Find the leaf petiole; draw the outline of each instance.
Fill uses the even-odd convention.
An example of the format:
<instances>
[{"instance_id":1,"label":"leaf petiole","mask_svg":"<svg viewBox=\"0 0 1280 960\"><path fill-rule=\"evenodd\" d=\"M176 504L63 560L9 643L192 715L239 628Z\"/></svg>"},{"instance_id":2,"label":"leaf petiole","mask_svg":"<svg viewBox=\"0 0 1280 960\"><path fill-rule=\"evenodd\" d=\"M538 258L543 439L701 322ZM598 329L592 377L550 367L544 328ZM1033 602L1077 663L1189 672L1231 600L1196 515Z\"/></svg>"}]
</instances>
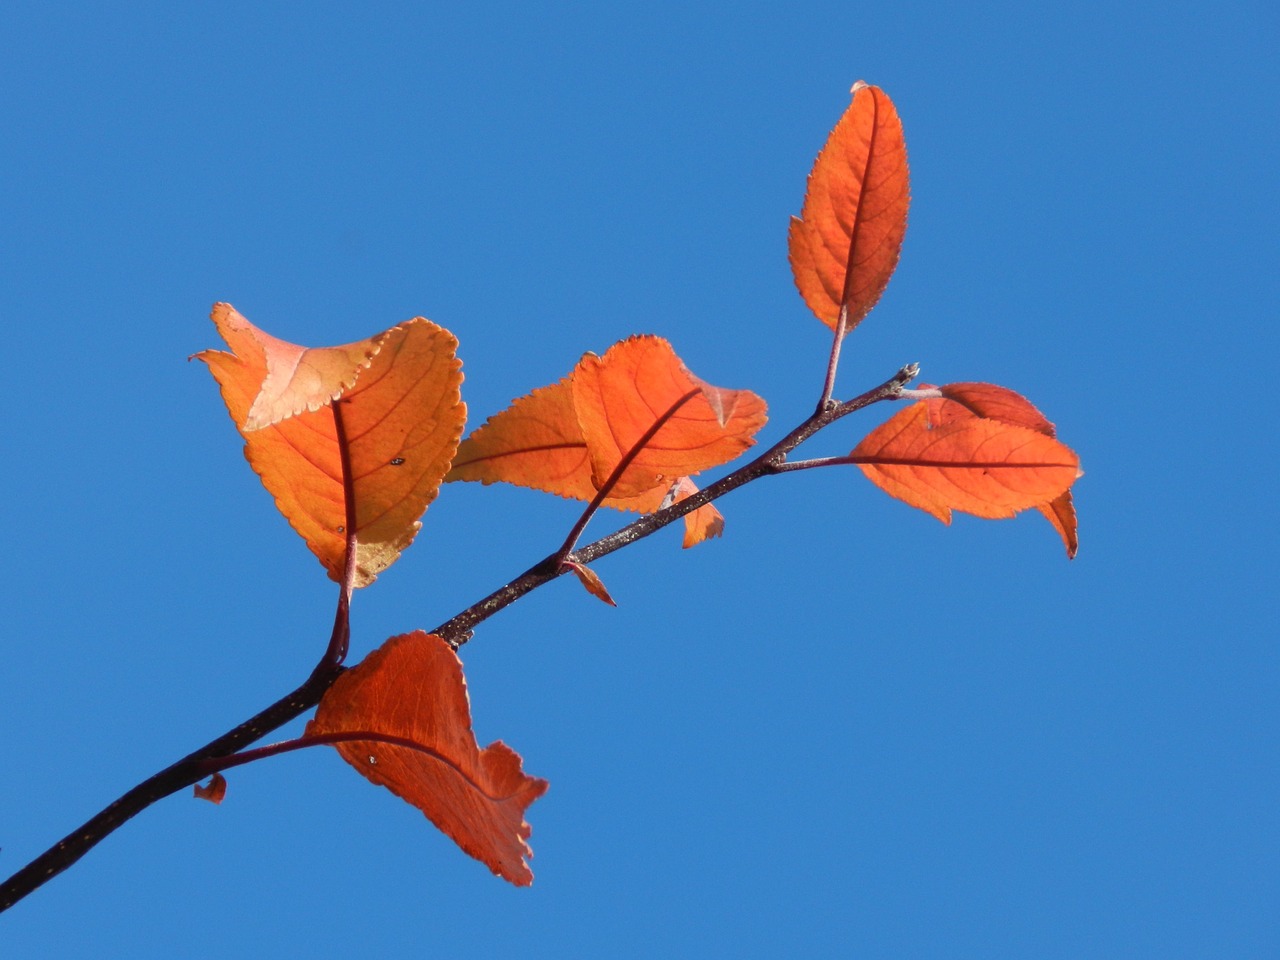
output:
<instances>
[{"instance_id":1,"label":"leaf petiole","mask_svg":"<svg viewBox=\"0 0 1280 960\"><path fill-rule=\"evenodd\" d=\"M843 340L847 327L848 309L847 304L841 307L835 328L832 347L825 376L823 390L814 415L820 415L827 411L832 402L837 369Z\"/></svg>"},{"instance_id":2,"label":"leaf petiole","mask_svg":"<svg viewBox=\"0 0 1280 960\"><path fill-rule=\"evenodd\" d=\"M348 651L350 632L350 605L356 571L357 532L356 499L354 476L351 465L350 446L342 413L343 400L337 399L332 404L337 444L342 473L345 524L342 531L345 539L343 574L341 582L333 631L321 665L337 666L343 662Z\"/></svg>"}]
</instances>

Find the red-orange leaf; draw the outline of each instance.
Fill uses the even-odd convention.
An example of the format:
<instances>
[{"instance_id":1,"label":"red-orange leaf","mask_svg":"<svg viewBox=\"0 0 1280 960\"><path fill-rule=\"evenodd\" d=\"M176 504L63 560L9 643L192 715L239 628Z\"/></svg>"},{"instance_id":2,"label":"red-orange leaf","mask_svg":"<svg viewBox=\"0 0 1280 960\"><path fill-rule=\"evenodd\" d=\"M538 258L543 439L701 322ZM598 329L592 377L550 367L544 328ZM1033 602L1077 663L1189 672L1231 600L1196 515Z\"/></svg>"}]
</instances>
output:
<instances>
[{"instance_id":1,"label":"red-orange leaf","mask_svg":"<svg viewBox=\"0 0 1280 960\"><path fill-rule=\"evenodd\" d=\"M724 528L724 517L713 504L708 503L684 515L685 531L681 547L688 549L711 538L722 536ZM671 493L672 503L679 502L699 491L698 487L686 476L677 481Z\"/></svg>"},{"instance_id":2,"label":"red-orange leaf","mask_svg":"<svg viewBox=\"0 0 1280 960\"><path fill-rule=\"evenodd\" d=\"M418 518L434 498L459 442L466 411L458 395L462 377L456 354L457 341L449 332L419 317L360 342L332 348L308 349L283 342L258 330L228 304L216 304L211 316L233 352L207 350L199 355L217 379L230 414L246 441L246 457L276 500L276 504L336 581L341 579L346 546L346 499L342 450L335 422L335 404L340 402L355 508L357 545L355 587L367 585L411 543L420 525Z\"/></svg>"},{"instance_id":3,"label":"red-orange leaf","mask_svg":"<svg viewBox=\"0 0 1280 960\"><path fill-rule=\"evenodd\" d=\"M605 506L648 512L657 508L675 479L729 461L747 448L767 417L764 401L748 391L723 390L702 382L688 372L665 339L638 336L614 345L602 358L588 353L567 378L515 401L510 408L490 418L462 443L447 480L503 481L585 501L592 499L627 453L650 432L655 431L604 499Z\"/></svg>"},{"instance_id":4,"label":"red-orange leaf","mask_svg":"<svg viewBox=\"0 0 1280 960\"><path fill-rule=\"evenodd\" d=\"M306 731L307 736L374 733L404 741L405 745L358 739L334 744L343 758L373 783L384 786L419 809L468 854L486 864L496 874L519 886L531 884L533 876L525 859L532 855L527 842L531 829L524 818L527 807L547 790L547 781L524 775L519 755L499 741L481 750L474 738L461 662L450 646L437 636L416 632L391 638L362 662L341 676L326 693Z\"/></svg>"},{"instance_id":5,"label":"red-orange leaf","mask_svg":"<svg viewBox=\"0 0 1280 960\"><path fill-rule=\"evenodd\" d=\"M1078 551L1079 544L1076 512L1073 503L1071 491L1069 490L1047 504L1038 505L1037 509L1046 517L1062 539L1069 559L1074 559Z\"/></svg>"},{"instance_id":6,"label":"red-orange leaf","mask_svg":"<svg viewBox=\"0 0 1280 960\"><path fill-rule=\"evenodd\" d=\"M734 459L755 442L751 439L767 420L765 402L751 391L719 389L698 379L686 369L666 339L640 335L613 345L602 358L587 354L573 373L574 404L591 460L593 485L599 490L612 478L614 497L638 497L687 476ZM618 478L611 476L627 454L643 442L642 448ZM644 438L664 418L668 417L646 442Z\"/></svg>"},{"instance_id":7,"label":"red-orange leaf","mask_svg":"<svg viewBox=\"0 0 1280 960\"><path fill-rule=\"evenodd\" d=\"M567 498L590 501L597 491L592 484L590 458L574 406L571 374L556 383L537 389L513 402L507 409L491 417L461 443L445 481L479 481L485 484L502 481L539 490ZM662 491L654 491L640 498L606 498L604 505L621 510L652 512L662 500Z\"/></svg>"},{"instance_id":8,"label":"red-orange leaf","mask_svg":"<svg viewBox=\"0 0 1280 960\"><path fill-rule=\"evenodd\" d=\"M940 390L944 397L929 400L930 421L935 426L967 417L978 417L997 420L1031 429L1050 437L1056 437L1055 427L1029 400L1012 390L992 384L966 382L943 385ZM1040 504L1036 507L1049 521L1062 538L1069 558L1074 558L1078 550L1077 522L1071 491L1067 490L1048 504Z\"/></svg>"},{"instance_id":9,"label":"red-orange leaf","mask_svg":"<svg viewBox=\"0 0 1280 960\"><path fill-rule=\"evenodd\" d=\"M988 518L1012 517L1018 511L1049 503L1066 491L1079 475L1078 457L1069 449L1049 436L1026 428L988 419L965 418L931 428L928 402L920 402L903 410L872 432L852 451L851 457L874 483L886 492L949 523L953 509Z\"/></svg>"},{"instance_id":10,"label":"red-orange leaf","mask_svg":"<svg viewBox=\"0 0 1280 960\"><path fill-rule=\"evenodd\" d=\"M909 198L908 166L902 125L894 105L882 90L859 81L852 89L853 101L833 130L810 172L801 216L790 221L789 257L797 287L806 303L818 318L835 330L842 309L847 311L845 331L852 330L879 300L897 264L906 227Z\"/></svg>"},{"instance_id":11,"label":"red-orange leaf","mask_svg":"<svg viewBox=\"0 0 1280 960\"><path fill-rule=\"evenodd\" d=\"M505 410L491 417L462 442L446 480L473 480L487 484L502 481L532 488L579 500L590 500L596 492L590 481L590 461L574 407L571 379L567 377L516 400Z\"/></svg>"},{"instance_id":12,"label":"red-orange leaf","mask_svg":"<svg viewBox=\"0 0 1280 960\"><path fill-rule=\"evenodd\" d=\"M563 562L577 577L586 590L594 596L611 606L617 606L598 574L583 563L567 560Z\"/></svg>"},{"instance_id":13,"label":"red-orange leaf","mask_svg":"<svg viewBox=\"0 0 1280 960\"><path fill-rule=\"evenodd\" d=\"M974 382L963 382L943 385L939 389L943 397L929 400L931 423L935 426L966 417L992 419L1030 429L1050 437L1056 437L1054 425L1026 398L1012 390L993 384Z\"/></svg>"},{"instance_id":14,"label":"red-orange leaf","mask_svg":"<svg viewBox=\"0 0 1280 960\"><path fill-rule=\"evenodd\" d=\"M215 771L207 785L196 783L193 789L193 795L197 798L208 800L216 805L221 803L225 796L227 788L227 782L221 773Z\"/></svg>"}]
</instances>

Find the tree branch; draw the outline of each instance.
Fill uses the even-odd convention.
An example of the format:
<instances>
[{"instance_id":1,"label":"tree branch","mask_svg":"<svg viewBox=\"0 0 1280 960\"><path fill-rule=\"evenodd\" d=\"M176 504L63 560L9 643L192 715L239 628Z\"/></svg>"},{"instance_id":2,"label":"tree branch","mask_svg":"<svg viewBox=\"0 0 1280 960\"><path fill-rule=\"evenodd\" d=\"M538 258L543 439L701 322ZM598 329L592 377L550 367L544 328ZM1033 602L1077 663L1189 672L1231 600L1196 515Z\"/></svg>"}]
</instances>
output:
<instances>
[{"instance_id":1,"label":"tree branch","mask_svg":"<svg viewBox=\"0 0 1280 960\"><path fill-rule=\"evenodd\" d=\"M787 455L823 428L848 415L878 401L897 398L904 386L918 375L918 364L909 364L883 384L853 399L817 411L773 446L753 460L687 498L640 518L623 528L564 557L556 553L543 559L516 578L431 631L456 647L468 641L475 626L534 589L566 572L559 560L570 559L586 564L647 536L677 519L747 483L766 475L781 472Z\"/></svg>"},{"instance_id":2,"label":"tree branch","mask_svg":"<svg viewBox=\"0 0 1280 960\"><path fill-rule=\"evenodd\" d=\"M201 780L213 769L221 768L231 756L317 705L344 669L340 664L349 628L350 581L354 568L354 506L349 502L347 516L348 548L334 628L324 656L305 683L251 718L134 787L0 885L0 913L79 860L100 841L148 806ZM560 561L570 559L586 564L645 537L698 508L760 477L787 471L786 455L829 424L878 401L900 398L906 384L918 375L918 366L910 363L882 384L847 402L823 404L815 413L758 457L689 497L643 517L613 533L564 556L560 551L549 555L521 575L431 631L456 647L468 640L474 627L527 593L565 573ZM335 405L335 421L342 438L342 416Z\"/></svg>"}]
</instances>

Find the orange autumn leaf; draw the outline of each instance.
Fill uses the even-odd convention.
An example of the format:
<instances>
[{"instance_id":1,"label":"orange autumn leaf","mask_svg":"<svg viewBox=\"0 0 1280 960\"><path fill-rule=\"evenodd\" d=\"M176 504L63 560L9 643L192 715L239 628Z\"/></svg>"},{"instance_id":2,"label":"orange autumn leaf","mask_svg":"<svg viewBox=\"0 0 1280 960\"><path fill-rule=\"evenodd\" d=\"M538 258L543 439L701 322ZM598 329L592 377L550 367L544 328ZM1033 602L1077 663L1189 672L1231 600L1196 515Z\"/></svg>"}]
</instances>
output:
<instances>
[{"instance_id":1,"label":"orange autumn leaf","mask_svg":"<svg viewBox=\"0 0 1280 960\"><path fill-rule=\"evenodd\" d=\"M604 487L624 457L639 445L639 451L624 472L609 485L605 506L647 512L657 508L676 479L732 460L753 443L753 436L767 420L764 401L749 391L726 390L708 385L688 372L666 340L645 335L617 343L601 357L587 353L567 378L514 401L511 407L490 418L461 444L447 479L511 483L586 502Z\"/></svg>"},{"instance_id":2,"label":"orange autumn leaf","mask_svg":"<svg viewBox=\"0 0 1280 960\"><path fill-rule=\"evenodd\" d=\"M1050 437L1056 437L1055 427L1029 400L1008 388L986 383L964 382L944 385L940 389L943 397L928 400L931 422L934 426L968 417L979 417L1022 426ZM1067 490L1048 504L1040 504L1036 507L1049 521L1062 538L1069 558L1073 559L1078 551L1077 521L1071 491Z\"/></svg>"},{"instance_id":3,"label":"orange autumn leaf","mask_svg":"<svg viewBox=\"0 0 1280 960\"><path fill-rule=\"evenodd\" d=\"M655 336L637 336L613 345L602 358L588 353L573 373L574 404L591 460L593 486L601 490L610 479L614 497L641 496L678 479L733 460L754 443L753 436L766 422L766 403L751 391L722 389L703 382L689 372L666 340ZM639 452L617 477L613 476L625 457L638 446ZM664 416L668 417L650 438L644 439Z\"/></svg>"},{"instance_id":4,"label":"orange autumn leaf","mask_svg":"<svg viewBox=\"0 0 1280 960\"><path fill-rule=\"evenodd\" d=\"M225 797L228 783L220 772L214 772L207 785L198 783L193 786L193 797L210 801L216 805L220 804Z\"/></svg>"},{"instance_id":5,"label":"orange autumn leaf","mask_svg":"<svg viewBox=\"0 0 1280 960\"><path fill-rule=\"evenodd\" d=\"M957 419L972 417L991 419L1024 427L1051 437L1056 437L1055 427L1029 400L1011 389L992 384L976 382L962 382L943 385L937 388L943 397L929 399L930 421L935 426ZM927 384L920 384L921 388L927 388Z\"/></svg>"},{"instance_id":6,"label":"orange autumn leaf","mask_svg":"<svg viewBox=\"0 0 1280 960\"><path fill-rule=\"evenodd\" d=\"M480 481L486 484L502 481L584 501L590 500L597 492L591 482L590 458L574 406L571 375L549 386L537 389L513 402L507 409L491 417L461 443L446 481Z\"/></svg>"},{"instance_id":7,"label":"orange autumn leaf","mask_svg":"<svg viewBox=\"0 0 1280 960\"><path fill-rule=\"evenodd\" d=\"M385 787L420 810L466 853L486 864L494 873L517 885L528 886L534 878L526 861L532 854L527 842L532 830L524 818L528 806L548 789L547 781L523 774L520 757L499 740L480 750L472 732L468 699L460 661L451 647L438 637L419 631L394 637L340 677L326 693L306 731L307 737L377 733L397 742L352 739L333 743L343 758L368 780Z\"/></svg>"},{"instance_id":8,"label":"orange autumn leaf","mask_svg":"<svg viewBox=\"0 0 1280 960\"><path fill-rule=\"evenodd\" d=\"M246 456L281 511L335 580L341 580L346 547L348 483L355 511L356 587L368 585L411 543L420 526L419 517L434 499L460 439L466 411L458 393L462 379L456 339L446 330L418 317L360 342L332 348L304 348L276 339L256 328L228 304L219 303L211 317L232 352L208 350L198 354L217 379L230 415L246 441ZM334 405L339 403L345 444L339 441ZM350 476L344 467L344 445Z\"/></svg>"},{"instance_id":9,"label":"orange autumn leaf","mask_svg":"<svg viewBox=\"0 0 1280 960\"><path fill-rule=\"evenodd\" d=\"M1049 503L1066 491L1079 475L1078 457L1067 447L1040 432L995 420L965 417L936 427L930 424L928 402L913 403L873 431L851 453L850 460L887 493L950 523L952 509L987 518L1007 518L1022 510Z\"/></svg>"},{"instance_id":10,"label":"orange autumn leaf","mask_svg":"<svg viewBox=\"0 0 1280 960\"><path fill-rule=\"evenodd\" d=\"M1041 504L1036 507L1046 518L1058 533L1064 544L1069 559L1074 559L1077 554L1079 545L1076 513L1070 489L1047 504Z\"/></svg>"},{"instance_id":11,"label":"orange autumn leaf","mask_svg":"<svg viewBox=\"0 0 1280 960\"><path fill-rule=\"evenodd\" d=\"M879 300L897 264L905 232L910 195L905 141L901 121L891 100L880 88L859 81L852 89L852 101L819 154L809 176L801 216L790 221L789 256L797 289L813 313L834 330L842 310L846 311L845 333L853 329Z\"/></svg>"},{"instance_id":12,"label":"orange autumn leaf","mask_svg":"<svg viewBox=\"0 0 1280 960\"><path fill-rule=\"evenodd\" d=\"M682 547L688 549L711 538L722 536L724 528L724 517L713 504L708 503L692 511L684 516L685 528ZM682 477L677 481L669 495L673 503L679 502L698 492L698 487L687 477Z\"/></svg>"}]
</instances>

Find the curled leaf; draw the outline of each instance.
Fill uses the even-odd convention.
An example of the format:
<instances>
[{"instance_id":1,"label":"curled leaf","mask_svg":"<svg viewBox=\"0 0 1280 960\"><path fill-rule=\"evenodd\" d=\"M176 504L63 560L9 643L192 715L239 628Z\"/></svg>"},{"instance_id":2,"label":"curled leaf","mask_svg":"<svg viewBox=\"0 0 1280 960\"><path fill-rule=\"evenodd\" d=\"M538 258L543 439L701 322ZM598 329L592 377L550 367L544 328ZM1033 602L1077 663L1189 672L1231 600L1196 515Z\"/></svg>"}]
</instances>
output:
<instances>
[{"instance_id":1,"label":"curled leaf","mask_svg":"<svg viewBox=\"0 0 1280 960\"><path fill-rule=\"evenodd\" d=\"M340 347L311 349L290 345L257 329L228 304L215 304L212 319L233 352L208 350L198 354L218 381L229 413L246 442L245 455L287 519L336 581L341 579L346 548L348 492L355 511L356 587L367 585L411 543L420 526L419 517L435 497L461 437L466 411L459 394L462 375L456 355L457 341L448 331L418 317L361 342ZM339 403L344 435L338 433L335 408Z\"/></svg>"},{"instance_id":2,"label":"curled leaf","mask_svg":"<svg viewBox=\"0 0 1280 960\"><path fill-rule=\"evenodd\" d=\"M1066 491L1079 475L1079 460L1069 448L1040 432L995 420L965 417L936 427L930 425L928 401L913 404L871 432L851 453L850 460L887 493L950 523L952 509L987 518L1007 518L1022 510L1049 503Z\"/></svg>"},{"instance_id":3,"label":"curled leaf","mask_svg":"<svg viewBox=\"0 0 1280 960\"><path fill-rule=\"evenodd\" d=\"M207 800L217 805L221 803L225 796L227 788L227 783L220 771L212 774L208 784L195 784L193 788L193 795L197 798Z\"/></svg>"},{"instance_id":4,"label":"curled leaf","mask_svg":"<svg viewBox=\"0 0 1280 960\"><path fill-rule=\"evenodd\" d=\"M809 176L801 216L790 221L789 257L797 287L813 314L834 330L842 310L847 313L845 332L853 329L879 300L897 264L906 228L909 199L909 181L904 134L900 119L890 98L879 88L859 81L852 89L852 101L819 154Z\"/></svg>"},{"instance_id":5,"label":"curled leaf","mask_svg":"<svg viewBox=\"0 0 1280 960\"><path fill-rule=\"evenodd\" d=\"M419 631L392 638L339 678L325 695L306 731L307 736L378 734L398 742L349 739L334 744L343 758L365 777L415 806L467 853L485 864L496 874L517 885L529 885L534 878L525 859L532 855L527 842L532 830L524 818L527 807L547 790L548 782L522 773L520 756L500 741L480 750L472 732L468 699L460 660L449 645L436 636Z\"/></svg>"},{"instance_id":6,"label":"curled leaf","mask_svg":"<svg viewBox=\"0 0 1280 960\"><path fill-rule=\"evenodd\" d=\"M1058 533L1064 544L1069 559L1074 559L1078 551L1079 543L1076 513L1070 489L1047 504L1041 504L1036 507L1046 518Z\"/></svg>"},{"instance_id":7,"label":"curled leaf","mask_svg":"<svg viewBox=\"0 0 1280 960\"><path fill-rule=\"evenodd\" d=\"M572 571L587 591L597 598L611 606L617 606L598 574L587 566L577 561L566 560L561 562Z\"/></svg>"}]
</instances>

